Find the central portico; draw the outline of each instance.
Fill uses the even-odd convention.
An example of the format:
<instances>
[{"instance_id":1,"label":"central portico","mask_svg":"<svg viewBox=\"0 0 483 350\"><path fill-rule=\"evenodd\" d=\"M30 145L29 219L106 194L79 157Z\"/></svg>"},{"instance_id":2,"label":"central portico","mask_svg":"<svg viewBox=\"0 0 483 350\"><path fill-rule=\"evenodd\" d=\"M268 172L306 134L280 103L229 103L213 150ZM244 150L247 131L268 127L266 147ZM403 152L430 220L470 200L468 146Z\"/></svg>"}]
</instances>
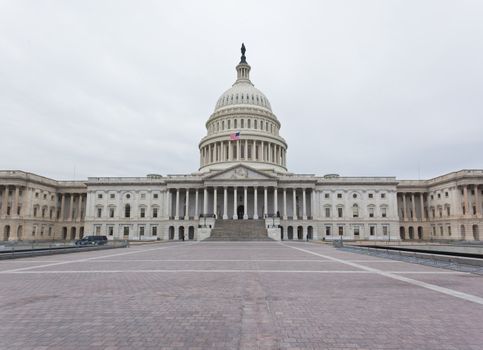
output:
<instances>
[{"instance_id":1,"label":"central portico","mask_svg":"<svg viewBox=\"0 0 483 350\"><path fill-rule=\"evenodd\" d=\"M188 220L196 220L207 217L226 220L239 220L276 218L295 220L300 219L305 220L312 216L312 198L314 183L303 186L288 183L284 185L280 178L243 164L239 164L221 171L201 175L198 181L186 183L181 187L168 183L169 217L175 220L183 219Z\"/></svg>"}]
</instances>

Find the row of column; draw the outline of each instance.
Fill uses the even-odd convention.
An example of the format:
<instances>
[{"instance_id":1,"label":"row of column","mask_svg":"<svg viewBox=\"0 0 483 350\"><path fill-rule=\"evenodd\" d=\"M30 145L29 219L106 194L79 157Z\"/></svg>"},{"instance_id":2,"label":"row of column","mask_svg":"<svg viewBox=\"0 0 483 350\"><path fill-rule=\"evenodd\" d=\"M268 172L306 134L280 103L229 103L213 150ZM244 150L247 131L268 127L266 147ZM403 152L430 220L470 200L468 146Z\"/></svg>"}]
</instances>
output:
<instances>
[{"instance_id":1,"label":"row of column","mask_svg":"<svg viewBox=\"0 0 483 350\"><path fill-rule=\"evenodd\" d=\"M427 220L427 213L424 206L424 193L399 193L399 196L402 197L402 205L403 221L407 221L411 218L414 222L419 218L424 221ZM416 194L419 195L420 206L419 215L416 211ZM411 202L412 218L408 214L408 208L407 201Z\"/></svg>"},{"instance_id":2,"label":"row of column","mask_svg":"<svg viewBox=\"0 0 483 350\"><path fill-rule=\"evenodd\" d=\"M181 191L185 192L185 204L186 209L184 219L188 221L189 217L190 189L178 189L174 191L169 191L167 198L167 205L169 209L168 217L172 217L171 209L172 207L172 196L175 195L174 212L174 220L180 220L180 195ZM238 187L233 187L233 212L231 216L228 210L228 187L223 187L223 213L222 218L226 220L230 218L234 219L238 219ZM292 195L292 211L294 220L298 219L297 215L296 188L282 188L283 199L282 204L282 216L284 220L288 220L287 207L287 192ZM280 216L278 205L278 188L274 188L273 194L273 213L268 213L268 188L263 186L263 216L264 218L271 214ZM248 219L248 186L244 186L240 192L243 196L243 219ZM253 219L259 219L258 212L258 187L252 187L253 191ZM302 193L302 219L307 220L307 196L306 189L301 189ZM203 211L201 214L206 216L214 213L208 213L208 188L203 188ZM194 218L198 219L200 215L198 206L199 200L199 189L194 189L195 201ZM216 212L218 196L218 187L213 188L213 206ZM314 192L310 189L308 189L313 197Z\"/></svg>"},{"instance_id":3,"label":"row of column","mask_svg":"<svg viewBox=\"0 0 483 350\"><path fill-rule=\"evenodd\" d=\"M83 205L85 201L85 194L74 194L62 193L60 195L61 199L59 219L62 220L74 221L75 220L79 221L84 219L83 216ZM77 197L77 202L75 207L74 205L74 198ZM68 209L66 206L66 199L69 203ZM65 213L67 210L67 217L65 217Z\"/></svg>"},{"instance_id":4,"label":"row of column","mask_svg":"<svg viewBox=\"0 0 483 350\"><path fill-rule=\"evenodd\" d=\"M6 185L2 192L2 199L1 216L8 216L6 215L14 216L19 216L20 193L20 189L25 187L16 186L12 186ZM12 191L12 202L10 208L10 213L8 210L10 202L9 199L10 195L10 191Z\"/></svg>"},{"instance_id":5,"label":"row of column","mask_svg":"<svg viewBox=\"0 0 483 350\"><path fill-rule=\"evenodd\" d=\"M482 213L481 212L481 208L480 191L481 189L478 184L473 184L475 185L466 185L462 186L463 194L463 209L464 207L463 216L466 217L471 217L475 214L473 214L469 193L470 186L472 189L473 187L474 195L474 203L476 208L475 213L476 217L481 217Z\"/></svg>"},{"instance_id":6,"label":"row of column","mask_svg":"<svg viewBox=\"0 0 483 350\"><path fill-rule=\"evenodd\" d=\"M272 163L283 166L286 166L286 152L285 148L274 143L252 140L235 140L233 141L224 141L211 143L201 148L201 159L200 161L202 166L213 163L231 161L256 161Z\"/></svg>"}]
</instances>

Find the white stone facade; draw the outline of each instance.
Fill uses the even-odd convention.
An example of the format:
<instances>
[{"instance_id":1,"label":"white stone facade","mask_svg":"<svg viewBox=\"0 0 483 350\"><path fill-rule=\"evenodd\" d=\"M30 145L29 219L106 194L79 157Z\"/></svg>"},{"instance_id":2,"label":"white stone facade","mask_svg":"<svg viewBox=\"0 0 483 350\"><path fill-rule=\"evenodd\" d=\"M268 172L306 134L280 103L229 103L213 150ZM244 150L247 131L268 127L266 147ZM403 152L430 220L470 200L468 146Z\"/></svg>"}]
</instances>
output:
<instances>
[{"instance_id":1,"label":"white stone facade","mask_svg":"<svg viewBox=\"0 0 483 350\"><path fill-rule=\"evenodd\" d=\"M107 235L111 239L154 240L186 239L199 240L208 237L218 220L262 220L270 237L277 239L333 239L388 240L414 239L481 240L479 229L482 223L483 170L463 170L428 180L400 181L393 177L354 177L303 175L289 173L287 167L287 144L280 134L281 124L273 112L266 96L253 86L249 78L250 69L243 51L241 62L237 66L237 80L218 100L215 110L206 123L207 135L199 142L200 168L196 173L182 175L151 175L136 178L92 177L82 182L62 182L19 171L0 171L0 228L3 240L72 239L82 237L83 233Z\"/></svg>"}]
</instances>

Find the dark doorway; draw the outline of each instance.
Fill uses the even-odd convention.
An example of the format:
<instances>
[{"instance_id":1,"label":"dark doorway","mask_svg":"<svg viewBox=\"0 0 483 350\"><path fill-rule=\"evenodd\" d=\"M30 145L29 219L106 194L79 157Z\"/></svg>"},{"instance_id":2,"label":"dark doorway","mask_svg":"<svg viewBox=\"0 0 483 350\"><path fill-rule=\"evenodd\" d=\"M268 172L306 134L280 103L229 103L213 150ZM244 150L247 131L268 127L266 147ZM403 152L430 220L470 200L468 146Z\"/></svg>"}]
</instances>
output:
<instances>
[{"instance_id":1,"label":"dark doorway","mask_svg":"<svg viewBox=\"0 0 483 350\"><path fill-rule=\"evenodd\" d=\"M71 240L75 240L76 236L76 227L72 227L71 229L71 233L70 238Z\"/></svg>"},{"instance_id":2,"label":"dark doorway","mask_svg":"<svg viewBox=\"0 0 483 350\"><path fill-rule=\"evenodd\" d=\"M63 240L67 240L67 231L68 231L67 227L63 227L62 234Z\"/></svg>"},{"instance_id":3,"label":"dark doorway","mask_svg":"<svg viewBox=\"0 0 483 350\"><path fill-rule=\"evenodd\" d=\"M185 238L184 234L185 234L184 226L180 226L179 229L179 240L183 240L183 242Z\"/></svg>"},{"instance_id":4,"label":"dark doorway","mask_svg":"<svg viewBox=\"0 0 483 350\"><path fill-rule=\"evenodd\" d=\"M405 240L405 229L404 227L400 227L400 238L403 240Z\"/></svg>"},{"instance_id":5,"label":"dark doorway","mask_svg":"<svg viewBox=\"0 0 483 350\"><path fill-rule=\"evenodd\" d=\"M188 236L189 240L193 240L194 238L194 228L193 226L189 226L188 232Z\"/></svg>"},{"instance_id":6,"label":"dark doorway","mask_svg":"<svg viewBox=\"0 0 483 350\"><path fill-rule=\"evenodd\" d=\"M293 238L293 228L292 226L288 226L288 232L287 236L288 240L292 240Z\"/></svg>"},{"instance_id":7,"label":"dark doorway","mask_svg":"<svg viewBox=\"0 0 483 350\"><path fill-rule=\"evenodd\" d=\"M239 205L237 208L237 213L238 219L243 219L244 213L244 207L243 205Z\"/></svg>"},{"instance_id":8,"label":"dark doorway","mask_svg":"<svg viewBox=\"0 0 483 350\"><path fill-rule=\"evenodd\" d=\"M299 240L303 240L303 228L302 226L298 226L297 229L297 237Z\"/></svg>"},{"instance_id":9,"label":"dark doorway","mask_svg":"<svg viewBox=\"0 0 483 350\"><path fill-rule=\"evenodd\" d=\"M308 226L307 231L307 238L308 240L312 240L313 238L313 228L312 226Z\"/></svg>"},{"instance_id":10,"label":"dark doorway","mask_svg":"<svg viewBox=\"0 0 483 350\"><path fill-rule=\"evenodd\" d=\"M174 240L174 236L175 230L173 226L170 226L169 229L169 240Z\"/></svg>"},{"instance_id":11,"label":"dark doorway","mask_svg":"<svg viewBox=\"0 0 483 350\"><path fill-rule=\"evenodd\" d=\"M419 226L417 230L418 230L418 239L421 239L419 240L423 239L423 227Z\"/></svg>"},{"instance_id":12,"label":"dark doorway","mask_svg":"<svg viewBox=\"0 0 483 350\"><path fill-rule=\"evenodd\" d=\"M283 226L279 226L281 235L281 240L284 240L284 230Z\"/></svg>"}]
</instances>

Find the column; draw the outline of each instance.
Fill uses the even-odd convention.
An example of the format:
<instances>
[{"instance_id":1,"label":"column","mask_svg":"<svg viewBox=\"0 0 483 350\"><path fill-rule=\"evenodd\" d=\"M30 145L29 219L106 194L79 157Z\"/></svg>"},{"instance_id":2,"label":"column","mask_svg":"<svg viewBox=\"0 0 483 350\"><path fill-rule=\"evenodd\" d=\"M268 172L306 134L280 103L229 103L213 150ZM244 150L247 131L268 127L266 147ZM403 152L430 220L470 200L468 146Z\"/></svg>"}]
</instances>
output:
<instances>
[{"instance_id":1,"label":"column","mask_svg":"<svg viewBox=\"0 0 483 350\"><path fill-rule=\"evenodd\" d=\"M171 216L171 198L170 191L168 188L166 191L166 196L165 200L166 204L166 214L169 220Z\"/></svg>"},{"instance_id":2,"label":"column","mask_svg":"<svg viewBox=\"0 0 483 350\"><path fill-rule=\"evenodd\" d=\"M82 205L83 199L82 194L79 194L78 204L78 208L77 215L78 221L82 221L81 213L82 209Z\"/></svg>"},{"instance_id":3,"label":"column","mask_svg":"<svg viewBox=\"0 0 483 350\"><path fill-rule=\"evenodd\" d=\"M311 202L310 205L311 212L310 212L312 219L319 216L318 212L315 205L316 193L316 192L313 188L310 192L311 194L310 198Z\"/></svg>"},{"instance_id":4,"label":"column","mask_svg":"<svg viewBox=\"0 0 483 350\"><path fill-rule=\"evenodd\" d=\"M243 218L244 220L248 219L247 196L247 188L245 185L244 190L244 209Z\"/></svg>"},{"instance_id":5,"label":"column","mask_svg":"<svg viewBox=\"0 0 483 350\"><path fill-rule=\"evenodd\" d=\"M69 215L69 221L72 221L73 219L73 201L74 197L72 193L70 196L70 200Z\"/></svg>"},{"instance_id":6,"label":"column","mask_svg":"<svg viewBox=\"0 0 483 350\"><path fill-rule=\"evenodd\" d=\"M417 220L416 211L415 202L415 198L414 193L411 193L412 209L413 216L412 221L416 221Z\"/></svg>"},{"instance_id":7,"label":"column","mask_svg":"<svg viewBox=\"0 0 483 350\"><path fill-rule=\"evenodd\" d=\"M302 192L303 196L302 201L303 199L303 204L302 202L303 208L303 220L307 220L306 209L306 192L305 187Z\"/></svg>"},{"instance_id":8,"label":"column","mask_svg":"<svg viewBox=\"0 0 483 350\"><path fill-rule=\"evenodd\" d=\"M267 187L264 187L264 218L266 218L268 213L268 204L267 191Z\"/></svg>"},{"instance_id":9,"label":"column","mask_svg":"<svg viewBox=\"0 0 483 350\"><path fill-rule=\"evenodd\" d=\"M481 206L479 190L478 184L474 186L475 190L475 196L476 214L479 219L481 216Z\"/></svg>"},{"instance_id":10,"label":"column","mask_svg":"<svg viewBox=\"0 0 483 350\"><path fill-rule=\"evenodd\" d=\"M60 212L60 216L59 220L62 221L64 220L64 214L65 198L65 194L62 193L61 196L61 201Z\"/></svg>"},{"instance_id":11,"label":"column","mask_svg":"<svg viewBox=\"0 0 483 350\"><path fill-rule=\"evenodd\" d=\"M465 212L464 216L466 217L469 216L469 212L468 197L468 187L466 184L463 189L464 191L464 202ZM471 232L470 233L471 235Z\"/></svg>"},{"instance_id":12,"label":"column","mask_svg":"<svg viewBox=\"0 0 483 350\"><path fill-rule=\"evenodd\" d=\"M264 143L265 142L261 141L261 146L260 144L261 149L260 154L260 159L263 163L265 161L264 152Z\"/></svg>"},{"instance_id":13,"label":"column","mask_svg":"<svg viewBox=\"0 0 483 350\"><path fill-rule=\"evenodd\" d=\"M233 209L233 218L235 221L238 217L237 216L237 189L238 188L234 187L234 191L233 204L234 208Z\"/></svg>"},{"instance_id":14,"label":"column","mask_svg":"<svg viewBox=\"0 0 483 350\"><path fill-rule=\"evenodd\" d=\"M179 189L180 188L176 189L176 194L175 211L175 220L179 220L179 204L180 194Z\"/></svg>"},{"instance_id":15,"label":"column","mask_svg":"<svg viewBox=\"0 0 483 350\"><path fill-rule=\"evenodd\" d=\"M244 155L244 159L247 160L248 160L249 156L248 158L248 140L245 140L244 143L245 150Z\"/></svg>"},{"instance_id":16,"label":"column","mask_svg":"<svg viewBox=\"0 0 483 350\"><path fill-rule=\"evenodd\" d=\"M278 188L276 187L274 187L274 215L277 216L278 208Z\"/></svg>"},{"instance_id":17,"label":"column","mask_svg":"<svg viewBox=\"0 0 483 350\"><path fill-rule=\"evenodd\" d=\"M223 161L223 163L226 159L225 150L225 142L223 142L225 141L221 142L221 161Z\"/></svg>"},{"instance_id":18,"label":"column","mask_svg":"<svg viewBox=\"0 0 483 350\"><path fill-rule=\"evenodd\" d=\"M204 188L203 208L203 216L206 217L208 210L208 192L207 188Z\"/></svg>"},{"instance_id":19,"label":"column","mask_svg":"<svg viewBox=\"0 0 483 350\"><path fill-rule=\"evenodd\" d=\"M253 140L252 143L251 153L251 157L252 161L255 161L255 153L256 141Z\"/></svg>"},{"instance_id":20,"label":"column","mask_svg":"<svg viewBox=\"0 0 483 350\"><path fill-rule=\"evenodd\" d=\"M406 197L405 193L402 193L403 205L403 211L404 221L407 221L408 219L407 212Z\"/></svg>"},{"instance_id":21,"label":"column","mask_svg":"<svg viewBox=\"0 0 483 350\"><path fill-rule=\"evenodd\" d=\"M217 203L217 189L215 186L214 190L213 207L213 211L215 215L215 218L218 218Z\"/></svg>"},{"instance_id":22,"label":"column","mask_svg":"<svg viewBox=\"0 0 483 350\"><path fill-rule=\"evenodd\" d=\"M228 141L228 151L227 160L230 161L231 161L232 157L232 141Z\"/></svg>"},{"instance_id":23,"label":"column","mask_svg":"<svg viewBox=\"0 0 483 350\"><path fill-rule=\"evenodd\" d=\"M17 186L15 186L15 190L14 195L13 202L11 210L11 216L13 216L17 217L19 215L17 214L19 199L19 187ZM16 232L15 233L16 235Z\"/></svg>"},{"instance_id":24,"label":"column","mask_svg":"<svg viewBox=\"0 0 483 350\"><path fill-rule=\"evenodd\" d=\"M237 142L237 160L240 160L240 148L241 150L240 142L241 142L239 138L236 142Z\"/></svg>"},{"instance_id":25,"label":"column","mask_svg":"<svg viewBox=\"0 0 483 350\"><path fill-rule=\"evenodd\" d=\"M258 204L257 201L258 203L257 195L258 191L257 187L254 187L254 214L253 219L255 219L255 220L259 218L258 215L258 207L257 209Z\"/></svg>"},{"instance_id":26,"label":"column","mask_svg":"<svg viewBox=\"0 0 483 350\"><path fill-rule=\"evenodd\" d=\"M2 213L0 213L4 216L8 215L7 214L8 199L9 191L8 186L5 186L4 188L2 200Z\"/></svg>"},{"instance_id":27,"label":"column","mask_svg":"<svg viewBox=\"0 0 483 350\"><path fill-rule=\"evenodd\" d=\"M185 208L186 206L185 213L185 220L189 220L189 190L187 187L186 191L185 202Z\"/></svg>"},{"instance_id":28,"label":"column","mask_svg":"<svg viewBox=\"0 0 483 350\"><path fill-rule=\"evenodd\" d=\"M283 219L286 220L287 220L287 203L286 188L284 188L283 191Z\"/></svg>"},{"instance_id":29,"label":"column","mask_svg":"<svg viewBox=\"0 0 483 350\"><path fill-rule=\"evenodd\" d=\"M426 220L425 216L424 205L424 194L422 193L420 193L420 200L421 216L421 220L424 221Z\"/></svg>"},{"instance_id":30,"label":"column","mask_svg":"<svg viewBox=\"0 0 483 350\"><path fill-rule=\"evenodd\" d=\"M228 219L228 212L227 214L228 206L228 200L227 187L224 187L224 204L223 218L224 220Z\"/></svg>"},{"instance_id":31,"label":"column","mask_svg":"<svg viewBox=\"0 0 483 350\"><path fill-rule=\"evenodd\" d=\"M198 220L199 218L198 201L199 203L199 191L200 190L196 189L195 194L195 212L194 216L195 220Z\"/></svg>"},{"instance_id":32,"label":"column","mask_svg":"<svg viewBox=\"0 0 483 350\"><path fill-rule=\"evenodd\" d=\"M296 188L293 188L293 220L297 220L296 205Z\"/></svg>"}]
</instances>

